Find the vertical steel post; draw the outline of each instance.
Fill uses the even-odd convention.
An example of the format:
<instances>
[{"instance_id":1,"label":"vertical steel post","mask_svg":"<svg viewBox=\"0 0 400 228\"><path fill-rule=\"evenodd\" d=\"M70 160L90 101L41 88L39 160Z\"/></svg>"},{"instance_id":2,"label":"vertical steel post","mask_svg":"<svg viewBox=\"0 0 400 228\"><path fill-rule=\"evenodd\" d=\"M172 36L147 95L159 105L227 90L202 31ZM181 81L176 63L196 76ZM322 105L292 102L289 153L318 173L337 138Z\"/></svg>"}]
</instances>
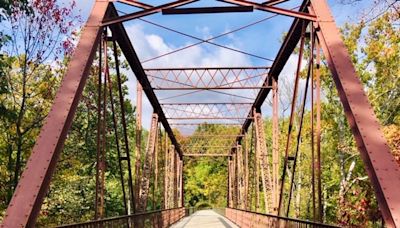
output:
<instances>
[{"instance_id":1,"label":"vertical steel post","mask_svg":"<svg viewBox=\"0 0 400 228\"><path fill-rule=\"evenodd\" d=\"M136 151L135 156L135 187L136 191L135 198L139 199L140 184L141 172L141 167L142 161L141 163L142 149L141 151L142 143L142 92L143 90L141 85L139 81L137 79L137 92L136 103L137 101L136 108L136 142L135 147ZM137 205L135 205L135 208L138 208L139 205L137 201Z\"/></svg>"},{"instance_id":2,"label":"vertical steel post","mask_svg":"<svg viewBox=\"0 0 400 228\"><path fill-rule=\"evenodd\" d=\"M125 155L127 163L128 175L128 181L130 205L128 212L130 214L135 213L135 207L136 203L135 202L136 198L134 196L133 180L132 175L131 160L129 144L127 128L125 110L125 102L123 93L122 88L122 83L120 71L120 65L117 51L117 47L114 35L113 38L113 48L115 63L115 67L117 78L117 82L119 99L121 114L121 118L123 129L124 142L125 150Z\"/></svg>"},{"instance_id":3,"label":"vertical steel post","mask_svg":"<svg viewBox=\"0 0 400 228\"><path fill-rule=\"evenodd\" d=\"M316 64L315 68L316 92L316 133L316 147L317 159L316 164L317 174L317 178L318 212L318 221L321 222L323 221L323 212L322 197L321 174L321 118L321 92L320 69L320 63L321 59L320 54L321 50L320 49L320 45L318 39L316 39Z\"/></svg>"},{"instance_id":4,"label":"vertical steel post","mask_svg":"<svg viewBox=\"0 0 400 228\"><path fill-rule=\"evenodd\" d=\"M180 196L181 198L181 191L180 193L181 188L180 186L181 182L180 177L181 179L181 161L179 155L177 155L177 171L176 175L177 179L176 190L177 197L176 198L177 202L176 203L176 207L180 207L181 200Z\"/></svg>"},{"instance_id":5,"label":"vertical steel post","mask_svg":"<svg viewBox=\"0 0 400 228\"><path fill-rule=\"evenodd\" d=\"M161 126L159 122L158 127L158 131L155 148L154 153L154 170L153 197L153 210L155 210L157 206L156 199L158 195L159 189L158 185L159 179L159 154L161 151L161 143L162 137Z\"/></svg>"},{"instance_id":6,"label":"vertical steel post","mask_svg":"<svg viewBox=\"0 0 400 228\"><path fill-rule=\"evenodd\" d=\"M232 157L229 157L228 160L228 207L234 208L233 201L233 183L232 163Z\"/></svg>"},{"instance_id":7,"label":"vertical steel post","mask_svg":"<svg viewBox=\"0 0 400 228\"><path fill-rule=\"evenodd\" d=\"M175 149L173 145L170 145L169 147L169 151L168 174L168 208L173 208L174 202L174 173L175 153Z\"/></svg>"},{"instance_id":8,"label":"vertical steel post","mask_svg":"<svg viewBox=\"0 0 400 228\"><path fill-rule=\"evenodd\" d=\"M260 208L260 188L259 184L260 176L260 156L259 152L260 152L257 148L257 138L255 133L253 136L254 139L253 144L254 142L255 154L254 164L255 166L255 174L256 172L255 178L256 178L255 182L256 200L255 204L256 210L256 212L259 212ZM255 122L253 122L253 126L254 132L256 132L255 128Z\"/></svg>"},{"instance_id":9,"label":"vertical steel post","mask_svg":"<svg viewBox=\"0 0 400 228\"><path fill-rule=\"evenodd\" d=\"M273 154L272 153L273 167L273 214L277 214L278 210L279 190L279 110L278 89L278 85L277 81L273 77L273 101L272 99L273 104L272 131L272 142L273 146L272 150Z\"/></svg>"},{"instance_id":10,"label":"vertical steel post","mask_svg":"<svg viewBox=\"0 0 400 228\"><path fill-rule=\"evenodd\" d=\"M236 148L235 152L232 157L232 180L233 184L232 189L233 207L233 208L237 208L238 206L238 184L237 162L237 150Z\"/></svg>"},{"instance_id":11,"label":"vertical steel post","mask_svg":"<svg viewBox=\"0 0 400 228\"><path fill-rule=\"evenodd\" d=\"M296 75L294 88L291 106L290 116L289 123L288 131L286 141L285 152L285 156L283 168L283 172L280 186L280 190L278 206L278 215L280 215L283 202L283 195L287 169L288 169L288 165L289 151L291 143L291 135L293 126L295 111L295 105L297 100L298 86L300 77L300 73L303 55L304 41L305 26L305 22L302 22L302 26L299 55L297 63Z\"/></svg>"},{"instance_id":12,"label":"vertical steel post","mask_svg":"<svg viewBox=\"0 0 400 228\"><path fill-rule=\"evenodd\" d=\"M178 190L179 194L178 199L178 207L183 207L184 203L183 205L183 162L182 158L180 158L178 166L179 168L178 177Z\"/></svg>"},{"instance_id":13,"label":"vertical steel post","mask_svg":"<svg viewBox=\"0 0 400 228\"><path fill-rule=\"evenodd\" d=\"M183 178L184 172L184 159L182 156L181 161L181 207L184 207L185 206L184 191L184 176Z\"/></svg>"},{"instance_id":14,"label":"vertical steel post","mask_svg":"<svg viewBox=\"0 0 400 228\"><path fill-rule=\"evenodd\" d=\"M115 113L115 109L113 91L113 87L109 71L109 66L106 66L107 70L107 74L106 75L107 77L109 94L111 107L113 126L113 127L115 138L115 146L117 150L118 160L118 165L120 174L121 188L123 197L123 201L124 205L125 215L128 215L128 207L126 194L125 187L124 174L123 170L122 161L126 157L122 157L120 147L120 141L118 131L118 125L117 118ZM118 64L116 64L116 67L118 67Z\"/></svg>"},{"instance_id":15,"label":"vertical steel post","mask_svg":"<svg viewBox=\"0 0 400 228\"><path fill-rule=\"evenodd\" d=\"M175 148L174 148L171 155L171 161L172 159L171 166L172 164L171 171L172 180L171 185L171 203L172 201L171 207L174 208L177 206L177 168L177 154Z\"/></svg>"},{"instance_id":16,"label":"vertical steel post","mask_svg":"<svg viewBox=\"0 0 400 228\"><path fill-rule=\"evenodd\" d=\"M249 187L249 145L247 137L246 138L247 134L246 134L244 142L245 142L245 148L244 153L245 151L244 158L244 176L245 174L244 181L244 208L245 210L249 210L249 194L250 196ZM250 199L251 201L251 198Z\"/></svg>"},{"instance_id":17,"label":"vertical steel post","mask_svg":"<svg viewBox=\"0 0 400 228\"><path fill-rule=\"evenodd\" d=\"M243 161L243 149L241 145L239 144L237 144L237 163L237 182L238 188L237 193L238 203L237 207L241 209L244 209L244 203L245 199L244 190L244 180Z\"/></svg>"},{"instance_id":18,"label":"vertical steel post","mask_svg":"<svg viewBox=\"0 0 400 228\"><path fill-rule=\"evenodd\" d=\"M268 213L270 212L270 195L267 193L271 193L272 189L272 183L270 167L269 162L266 145L264 130L263 122L261 113L254 111L254 115L253 113L254 118L255 134L255 139L256 151L259 157L258 162L260 165L261 177L263 189L264 200L265 212ZM273 191L271 195L274 195Z\"/></svg>"},{"instance_id":19,"label":"vertical steel post","mask_svg":"<svg viewBox=\"0 0 400 228\"><path fill-rule=\"evenodd\" d=\"M96 185L97 189L95 190L100 192L96 195L99 197L96 207L98 218L104 218L105 202L104 203L105 187L105 183L106 161L107 139L107 133L106 135L107 129L107 69L108 63L107 52L107 48L105 38L105 30L103 34L103 39L100 45L103 45L104 59L104 66L102 70L104 69L103 76L104 74L104 88L102 92L103 100L101 120L100 125L101 123L101 138L102 136L101 144L101 148L99 156L99 164L97 167L99 172L97 172L100 176L99 181Z\"/></svg>"},{"instance_id":20,"label":"vertical steel post","mask_svg":"<svg viewBox=\"0 0 400 228\"><path fill-rule=\"evenodd\" d=\"M98 208L99 202L99 196L100 192L98 187L100 182L100 169L101 159L100 161L101 153L102 137L101 133L102 111L101 107L102 105L101 90L102 92L102 41L100 41L99 48L98 57L99 55L98 72L98 84L97 93L98 91L97 98L97 117L96 148L96 178L95 199L95 214L94 219L98 219L99 217L99 212Z\"/></svg>"},{"instance_id":21,"label":"vertical steel post","mask_svg":"<svg viewBox=\"0 0 400 228\"><path fill-rule=\"evenodd\" d=\"M315 36L314 32L314 28L312 23L311 21L310 30L310 62L311 86L311 92L310 90L311 100L310 104L311 106L310 110L311 136L311 143L311 177L311 185L312 201L313 217L313 221L317 221L316 216L316 208L315 187L315 147L314 120L314 87L315 83L314 70L314 44L315 46L314 40Z\"/></svg>"},{"instance_id":22,"label":"vertical steel post","mask_svg":"<svg viewBox=\"0 0 400 228\"><path fill-rule=\"evenodd\" d=\"M152 117L150 133L149 134L148 143L144 157L144 162L142 174L140 182L140 186L138 202L138 212L142 212L146 211L149 192L151 173L152 168L154 160L154 151L156 148L156 142L158 130L158 115L155 113L153 113Z\"/></svg>"},{"instance_id":23,"label":"vertical steel post","mask_svg":"<svg viewBox=\"0 0 400 228\"><path fill-rule=\"evenodd\" d=\"M311 65L311 61L308 66L308 69L307 76L302 104L300 116L300 120L299 127L297 134L295 151L292 170L292 174L289 187L289 193L287 209L286 213L286 217L290 216L289 215L290 206L293 190L294 182L296 171L297 162L299 149L301 141L301 137L303 125L304 116L305 112L305 108L307 100L307 96L309 84L310 75L312 70Z\"/></svg>"},{"instance_id":24,"label":"vertical steel post","mask_svg":"<svg viewBox=\"0 0 400 228\"><path fill-rule=\"evenodd\" d=\"M167 135L165 135L164 152L165 150L164 165L164 209L168 209L169 201L169 179L170 175L169 170L169 165L170 151L168 145L168 139Z\"/></svg>"}]
</instances>

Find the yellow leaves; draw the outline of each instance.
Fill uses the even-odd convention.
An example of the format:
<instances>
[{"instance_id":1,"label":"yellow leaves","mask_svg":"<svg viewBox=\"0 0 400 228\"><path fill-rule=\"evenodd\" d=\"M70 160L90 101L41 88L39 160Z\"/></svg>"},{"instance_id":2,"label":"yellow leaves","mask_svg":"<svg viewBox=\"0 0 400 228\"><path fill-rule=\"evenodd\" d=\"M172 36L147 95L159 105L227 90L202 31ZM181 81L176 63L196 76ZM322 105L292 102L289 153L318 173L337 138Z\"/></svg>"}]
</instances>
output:
<instances>
[{"instance_id":1,"label":"yellow leaves","mask_svg":"<svg viewBox=\"0 0 400 228\"><path fill-rule=\"evenodd\" d=\"M389 147L391 148L392 153L394 156L399 165L400 165L400 126L395 125L393 124L394 125L385 126L383 129L386 140L387 139Z\"/></svg>"}]
</instances>

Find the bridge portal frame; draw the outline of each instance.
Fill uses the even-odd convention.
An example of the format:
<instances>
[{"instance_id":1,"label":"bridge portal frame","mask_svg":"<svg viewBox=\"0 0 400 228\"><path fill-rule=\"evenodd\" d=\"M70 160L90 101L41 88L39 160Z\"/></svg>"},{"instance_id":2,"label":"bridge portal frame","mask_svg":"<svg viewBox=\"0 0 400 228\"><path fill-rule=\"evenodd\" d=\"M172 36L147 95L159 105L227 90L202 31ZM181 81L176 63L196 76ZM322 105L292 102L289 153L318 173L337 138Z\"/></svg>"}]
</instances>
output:
<instances>
[{"instance_id":1,"label":"bridge portal frame","mask_svg":"<svg viewBox=\"0 0 400 228\"><path fill-rule=\"evenodd\" d=\"M83 30L81 38L73 55L54 102L42 128L39 136L6 212L2 227L33 227L39 214L40 209L70 128L98 46L103 28L108 26L115 36L116 40L159 118L165 129L179 157L182 158L182 152L165 115L123 26L122 22L161 12L170 14L178 11L173 9L193 2L197 0L181 0L157 6L152 6L135 1L121 1L143 9L142 11L122 16L118 16L111 0L96 0L93 10ZM311 22L315 29L317 37L328 63L349 123L369 177L375 191L379 206L387 226L392 227L400 227L400 196L397 191L400 184L400 171L391 154L376 117L364 91L336 25L325 0L304 0L299 12L273 6L278 1L269 1L263 4L245 0L222 0L226 2L238 5L238 10L243 10L244 6L247 12L251 8L293 17L294 21L273 64L270 69L268 77L261 88L243 125L240 135L245 135L250 125L254 121L253 110L259 111L267 96L273 87L273 81L277 81L284 66L302 36L302 24L307 24ZM178 13L210 13L210 9L180 10ZM238 136L236 146L241 144L242 136ZM235 10L231 7L225 10L231 12ZM217 11L223 12L222 8Z\"/></svg>"}]
</instances>

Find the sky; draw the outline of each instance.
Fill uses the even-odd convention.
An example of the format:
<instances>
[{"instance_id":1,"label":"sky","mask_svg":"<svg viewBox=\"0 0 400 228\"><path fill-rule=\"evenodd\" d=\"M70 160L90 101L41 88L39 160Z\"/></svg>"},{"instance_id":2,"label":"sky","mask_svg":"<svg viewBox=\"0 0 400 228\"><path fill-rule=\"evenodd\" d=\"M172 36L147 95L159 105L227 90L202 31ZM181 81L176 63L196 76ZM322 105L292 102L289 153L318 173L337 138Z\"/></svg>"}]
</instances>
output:
<instances>
[{"instance_id":1,"label":"sky","mask_svg":"<svg viewBox=\"0 0 400 228\"><path fill-rule=\"evenodd\" d=\"M283 38L283 34L287 32L293 19L285 16L278 16L266 19L274 15L266 12L255 11L251 13L204 14L190 15L166 15L156 14L142 18L147 21L137 20L123 22L136 51L141 61L145 61L151 58L194 43L198 41L155 26L154 23L198 37L202 39L206 39L251 23L265 19L259 23L215 40L213 42L273 60L280 47L280 43ZM267 60L253 57L204 43L168 56L144 63L143 68L164 67L187 67L220 66L228 67L241 66L269 66L273 63ZM337 24L340 26L347 22L357 22L359 18L355 15L362 15L371 4L371 0L363 0L353 4L342 4L335 0L328 0L329 4ZM188 96L166 100L166 102L188 102L199 101L206 102L239 101L243 103L243 99L235 98L209 91L205 91ZM297 58L293 54L286 65L280 77L280 84L286 84L280 90L291 89L290 84L293 78L296 67ZM94 2L93 0L82 0L77 2L76 13L81 15L83 22L87 19ZM128 76L129 97L135 106L136 100L136 78L131 72L125 72ZM143 95L143 127L149 129L152 107ZM183 7L217 6L228 5L214 0L202 0ZM119 3L115 3L116 7L120 14L135 12L139 9ZM290 9L301 5L301 0L291 0L278 6ZM238 95L244 95L255 98L256 91L233 90L235 91L225 91ZM155 92L160 100L183 92ZM264 116L270 115L271 111L268 99L263 106L262 111ZM143 0L142 2L154 5L165 3L169 0ZM69 2L72 0L60 0L64 2ZM184 131L191 131L186 129L180 129Z\"/></svg>"}]
</instances>

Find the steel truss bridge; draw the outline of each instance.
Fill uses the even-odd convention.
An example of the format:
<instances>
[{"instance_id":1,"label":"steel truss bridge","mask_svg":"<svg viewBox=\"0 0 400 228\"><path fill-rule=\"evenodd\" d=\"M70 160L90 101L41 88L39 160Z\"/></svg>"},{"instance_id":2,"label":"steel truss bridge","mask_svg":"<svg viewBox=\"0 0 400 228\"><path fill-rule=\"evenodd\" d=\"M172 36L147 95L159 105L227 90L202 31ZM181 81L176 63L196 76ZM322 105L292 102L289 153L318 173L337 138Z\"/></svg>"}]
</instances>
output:
<instances>
[{"instance_id":1,"label":"steel truss bridge","mask_svg":"<svg viewBox=\"0 0 400 228\"><path fill-rule=\"evenodd\" d=\"M220 0L231 5L219 7L189 7L197 0L181 0L155 6L132 0L96 0L49 113L41 130L21 178L7 210L1 227L34 227L58 160L60 156L92 66L98 66L98 110L95 220L86 223L70 225L65 227L167 227L184 217L183 158L208 156L225 157L229 173L227 205L224 216L243 227L329 227L322 222L321 187L321 122L320 69L322 54L326 60L362 159L376 195L386 227L400 227L400 171L384 138L382 131L345 47L328 6L325 0L306 0L296 9L284 9L280 4L289 0L271 0L261 3L248 0ZM123 25L127 21L158 13L166 15L251 12L256 10L262 11L293 18L293 22L272 64L264 67L209 67L144 69ZM312 169L313 180L311 196L314 222L288 218L300 141L306 103L311 105ZM106 128L114 129L119 158L125 215L114 218L104 218L105 169L106 165ZM278 151L278 135L280 131L278 123L279 78L285 65L295 48L299 50L283 162ZM121 84L119 49L124 56L137 79L137 103L136 146L129 145ZM219 102L164 102L158 95L162 93L173 97L197 94L203 91L239 98ZM141 152L142 110L142 95L143 91L154 109L145 152ZM271 96L272 116L271 132L272 148L267 147L261 108L267 97ZM162 188L164 193L161 198L163 209L158 211L146 211L152 188ZM214 38L202 39L191 36L201 42L260 58L269 59L215 43ZM139 8L133 13L120 13L114 6L115 1ZM305 62L307 72L303 96L299 95L301 65ZM106 104L110 104L112 111L113 126L105 126ZM158 173L161 150L163 154L163 176L151 182L152 174ZM217 133L209 134L195 131L199 128L215 128ZM136 151L136 157L142 154L144 163L131 160L132 151ZM118 94L112 94L112 83L118 86ZM247 196L252 192L256 192L255 203ZM116 73L116 80L112 81L110 70ZM122 125L123 133L116 131L117 125ZM127 167L128 175L124 177L122 167ZM297 100L302 100L300 107L296 107ZM109 59L113 59L116 64L109 65ZM250 173L249 164L256 168ZM292 129L297 122L297 133ZM265 206L265 211L260 211L261 205Z\"/></svg>"}]
</instances>

